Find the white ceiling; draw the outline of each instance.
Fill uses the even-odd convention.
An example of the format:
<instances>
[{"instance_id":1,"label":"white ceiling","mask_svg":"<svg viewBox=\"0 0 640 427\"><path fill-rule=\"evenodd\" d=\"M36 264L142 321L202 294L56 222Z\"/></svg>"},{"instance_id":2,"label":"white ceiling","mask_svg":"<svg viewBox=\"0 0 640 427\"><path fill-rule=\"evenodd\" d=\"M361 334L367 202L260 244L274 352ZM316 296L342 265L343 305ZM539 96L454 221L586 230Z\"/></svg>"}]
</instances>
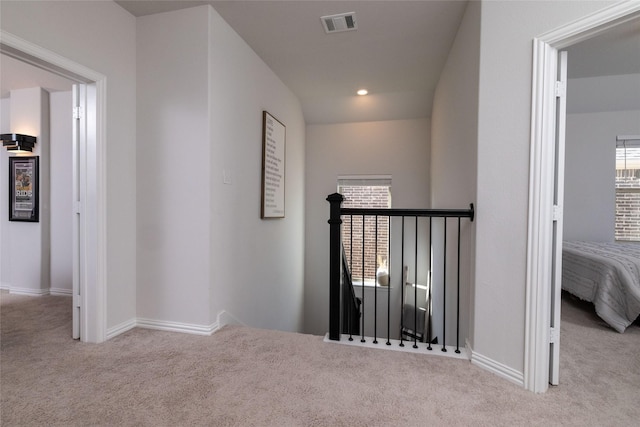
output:
<instances>
[{"instance_id":1,"label":"white ceiling","mask_svg":"<svg viewBox=\"0 0 640 427\"><path fill-rule=\"evenodd\" d=\"M210 3L218 12L270 67L300 100L307 123L330 123L414 118L430 116L433 93L465 8L467 1L319 1L309 0L287 1L191 1L126 0L117 2L136 17ZM640 22L634 21L569 48L569 74L573 78L629 74L640 74ZM0 55L0 97L8 97L8 90L38 86L54 91L71 89L70 81L8 57ZM320 21L320 16L356 11L358 31L326 35ZM355 91L365 86L371 93L365 97L356 96Z\"/></svg>"},{"instance_id":2,"label":"white ceiling","mask_svg":"<svg viewBox=\"0 0 640 427\"><path fill-rule=\"evenodd\" d=\"M568 47L568 72L570 78L580 78L636 74L640 74L640 19L610 29L598 36L572 46Z\"/></svg>"},{"instance_id":3,"label":"white ceiling","mask_svg":"<svg viewBox=\"0 0 640 427\"><path fill-rule=\"evenodd\" d=\"M59 76L3 54L0 57L0 98L5 98L9 97L9 91L12 90L36 87L41 87L51 92L71 90L73 82L65 78Z\"/></svg>"},{"instance_id":4,"label":"white ceiling","mask_svg":"<svg viewBox=\"0 0 640 427\"><path fill-rule=\"evenodd\" d=\"M465 9L466 1L241 1L186 2L182 1L141 1L125 0L116 2L136 16L141 16L197 4L210 3L225 20L269 66L300 100L307 123L327 123L426 117L430 116L433 93ZM321 23L320 16L355 11L358 31L326 34ZM360 100L355 93L360 88L368 88L370 95Z\"/></svg>"}]
</instances>

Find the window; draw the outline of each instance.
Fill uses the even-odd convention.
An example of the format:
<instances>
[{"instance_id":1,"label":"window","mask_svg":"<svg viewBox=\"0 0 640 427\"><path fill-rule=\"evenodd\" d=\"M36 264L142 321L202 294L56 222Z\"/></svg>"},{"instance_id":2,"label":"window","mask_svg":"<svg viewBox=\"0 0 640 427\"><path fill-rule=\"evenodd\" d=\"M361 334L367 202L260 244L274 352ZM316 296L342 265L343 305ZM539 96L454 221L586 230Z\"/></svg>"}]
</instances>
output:
<instances>
[{"instance_id":1,"label":"window","mask_svg":"<svg viewBox=\"0 0 640 427\"><path fill-rule=\"evenodd\" d=\"M615 184L616 192L615 227L615 239L625 241L640 241L640 146L627 143L616 148L616 177Z\"/></svg>"},{"instance_id":2,"label":"window","mask_svg":"<svg viewBox=\"0 0 640 427\"><path fill-rule=\"evenodd\" d=\"M342 239L354 283L369 286L375 286L377 273L384 275L388 270L389 240L389 218L380 216L377 220L377 249L376 245L376 219L373 215L365 217L364 230L365 247L363 257L363 229L362 216L345 216L342 222ZM344 196L343 207L360 208L391 208L391 176L372 176L370 177L342 177L338 179L338 192ZM386 286L388 281L388 275L386 280L379 280L377 285Z\"/></svg>"}]
</instances>

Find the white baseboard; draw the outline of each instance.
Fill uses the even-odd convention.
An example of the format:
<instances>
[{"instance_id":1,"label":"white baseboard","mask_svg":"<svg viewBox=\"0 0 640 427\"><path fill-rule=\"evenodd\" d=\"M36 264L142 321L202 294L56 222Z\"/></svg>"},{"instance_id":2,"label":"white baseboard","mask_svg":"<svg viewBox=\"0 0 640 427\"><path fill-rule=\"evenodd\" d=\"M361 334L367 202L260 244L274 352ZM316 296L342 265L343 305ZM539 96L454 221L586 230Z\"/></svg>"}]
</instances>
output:
<instances>
[{"instance_id":1,"label":"white baseboard","mask_svg":"<svg viewBox=\"0 0 640 427\"><path fill-rule=\"evenodd\" d=\"M38 289L25 288L13 287L6 283L4 283L0 286L0 290L9 290L11 294L19 295L34 296L44 296L48 295L59 296L72 296L72 290L68 289L60 288Z\"/></svg>"},{"instance_id":2,"label":"white baseboard","mask_svg":"<svg viewBox=\"0 0 640 427\"><path fill-rule=\"evenodd\" d=\"M137 327L149 329L192 334L208 336L225 325L245 325L229 313L223 310L217 315L217 322L210 325L200 325L177 322L173 322L141 318L131 319L108 329L107 331L106 338L108 340Z\"/></svg>"},{"instance_id":3,"label":"white baseboard","mask_svg":"<svg viewBox=\"0 0 640 427\"><path fill-rule=\"evenodd\" d=\"M155 320L151 319L138 318L136 322L136 327L166 331L186 333L200 335L210 335L220 327L217 322L210 325L200 325L166 321Z\"/></svg>"},{"instance_id":4,"label":"white baseboard","mask_svg":"<svg viewBox=\"0 0 640 427\"><path fill-rule=\"evenodd\" d=\"M10 286L9 290L11 294L19 295L34 296L42 296L49 295L50 292L49 289L40 289L22 288Z\"/></svg>"},{"instance_id":5,"label":"white baseboard","mask_svg":"<svg viewBox=\"0 0 640 427\"><path fill-rule=\"evenodd\" d=\"M473 351L471 353L471 363L495 374L496 375L524 388L524 377L523 373L516 370L494 360Z\"/></svg>"},{"instance_id":6,"label":"white baseboard","mask_svg":"<svg viewBox=\"0 0 640 427\"><path fill-rule=\"evenodd\" d=\"M465 339L465 349L466 349L469 360L470 362L473 352L473 350L471 345L468 339Z\"/></svg>"},{"instance_id":7,"label":"white baseboard","mask_svg":"<svg viewBox=\"0 0 640 427\"><path fill-rule=\"evenodd\" d=\"M219 328L221 328L227 325L238 325L245 326L244 324L232 315L226 311L222 310L217 316L217 323Z\"/></svg>"},{"instance_id":8,"label":"white baseboard","mask_svg":"<svg viewBox=\"0 0 640 427\"><path fill-rule=\"evenodd\" d=\"M127 320L126 321L107 330L106 339L108 340L137 327L142 328L166 331L185 333L200 335L211 335L214 331L218 329L217 324L210 325L208 326L164 321L141 318Z\"/></svg>"},{"instance_id":9,"label":"white baseboard","mask_svg":"<svg viewBox=\"0 0 640 427\"><path fill-rule=\"evenodd\" d=\"M407 340L403 340L403 346L400 346L401 340L389 339L390 345L386 345L386 339L379 337L377 345L373 343L374 338L365 336L365 343L361 342L360 336L354 337L352 341L349 341L349 335L345 334L341 334L340 339L336 341L329 339L329 333L326 333L324 339L325 343L344 345L367 348L382 350L395 351L451 358L469 360L468 356L465 348L458 349L459 353L455 353L456 347L447 345L446 351L442 351L442 345L432 344L432 350L428 350L426 343L419 343L418 348L413 348L413 341Z\"/></svg>"},{"instance_id":10,"label":"white baseboard","mask_svg":"<svg viewBox=\"0 0 640 427\"><path fill-rule=\"evenodd\" d=\"M4 282L0 282L0 290L10 290L11 287L9 283Z\"/></svg>"},{"instance_id":11,"label":"white baseboard","mask_svg":"<svg viewBox=\"0 0 640 427\"><path fill-rule=\"evenodd\" d=\"M134 318L108 329L107 331L106 338L108 340L134 328L137 326L137 322L135 318Z\"/></svg>"}]
</instances>

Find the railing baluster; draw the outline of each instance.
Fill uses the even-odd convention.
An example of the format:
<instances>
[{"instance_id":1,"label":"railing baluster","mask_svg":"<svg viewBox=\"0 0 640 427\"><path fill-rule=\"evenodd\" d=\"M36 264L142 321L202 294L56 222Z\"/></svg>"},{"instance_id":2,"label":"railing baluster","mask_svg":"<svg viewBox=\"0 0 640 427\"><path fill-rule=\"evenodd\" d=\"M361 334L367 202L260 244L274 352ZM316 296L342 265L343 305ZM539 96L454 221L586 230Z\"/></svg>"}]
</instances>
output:
<instances>
[{"instance_id":1,"label":"railing baluster","mask_svg":"<svg viewBox=\"0 0 640 427\"><path fill-rule=\"evenodd\" d=\"M458 218L458 225L457 248L457 318L456 341L456 348L455 353L460 353L459 346L460 317L460 233L461 229L460 224L460 218Z\"/></svg>"},{"instance_id":2,"label":"railing baluster","mask_svg":"<svg viewBox=\"0 0 640 427\"><path fill-rule=\"evenodd\" d=\"M349 258L350 264L350 269L353 269L353 215L350 215L350 260Z\"/></svg>"},{"instance_id":3,"label":"railing baluster","mask_svg":"<svg viewBox=\"0 0 640 427\"><path fill-rule=\"evenodd\" d=\"M388 275L387 290L387 338L386 345L391 345L390 339L390 335L391 301L391 286L392 282L391 277L391 246L392 239L391 228L391 217L387 217L388 236L387 255L387 271Z\"/></svg>"},{"instance_id":4,"label":"railing baluster","mask_svg":"<svg viewBox=\"0 0 640 427\"><path fill-rule=\"evenodd\" d=\"M374 270L374 336L373 343L376 344L378 343L377 338L377 267ZM375 217L375 233L374 256L374 266L378 266L377 265L378 243L378 214Z\"/></svg>"},{"instance_id":5,"label":"railing baluster","mask_svg":"<svg viewBox=\"0 0 640 427\"><path fill-rule=\"evenodd\" d=\"M443 265L443 339L441 352L447 352L446 345L446 276L447 268L446 270L447 248L447 217L443 218L444 225L443 252L444 253L443 260L444 258Z\"/></svg>"},{"instance_id":6,"label":"railing baluster","mask_svg":"<svg viewBox=\"0 0 640 427\"><path fill-rule=\"evenodd\" d=\"M350 215L349 219L350 223L350 245L349 247L350 251L349 268L352 269L353 263L353 215ZM349 318L349 341L353 341L353 314L352 312ZM352 304L349 304L353 311L353 304L358 304L354 300Z\"/></svg>"},{"instance_id":7,"label":"railing baluster","mask_svg":"<svg viewBox=\"0 0 640 427\"><path fill-rule=\"evenodd\" d=\"M432 350L431 344L432 340L431 332L432 324L431 326L432 306L432 266L431 268L433 250L432 245L432 217L429 217L429 246L428 267L428 271L427 284L428 288L427 305L427 311L425 315L427 316L427 329L426 333L428 346L427 347L428 350Z\"/></svg>"},{"instance_id":8,"label":"railing baluster","mask_svg":"<svg viewBox=\"0 0 640 427\"><path fill-rule=\"evenodd\" d=\"M341 293L342 291L341 300L341 304L342 324L346 323L348 330L350 330L350 316L352 315L351 308L351 304L347 304L346 295L345 297L346 290L345 286L347 286L347 275L345 270L344 261L343 259L342 269L341 284ZM343 328L341 324L341 330L340 328L341 335L345 333L344 326ZM346 303L347 305L346 309L347 313L345 313L344 307Z\"/></svg>"},{"instance_id":9,"label":"railing baluster","mask_svg":"<svg viewBox=\"0 0 640 427\"><path fill-rule=\"evenodd\" d=\"M401 262L400 264L402 277L401 290L400 315L401 315L400 328L400 342L399 346L404 347L403 339L404 337L403 331L404 323L404 290L406 281L404 274L404 253L405 231L405 218L406 217L402 216L401 244Z\"/></svg>"},{"instance_id":10,"label":"railing baluster","mask_svg":"<svg viewBox=\"0 0 640 427\"><path fill-rule=\"evenodd\" d=\"M362 274L361 283L362 287L361 292L362 297L361 308L361 322L362 326L361 335L361 343L367 342L364 337L365 331L365 296L365 265L366 261L365 254L365 226L366 218L364 213L362 216L362 254L361 258L362 262Z\"/></svg>"},{"instance_id":11,"label":"railing baluster","mask_svg":"<svg viewBox=\"0 0 640 427\"><path fill-rule=\"evenodd\" d=\"M418 286L417 288L418 278L418 257L417 259L418 251L418 218L416 215L415 220L415 241L414 264L414 285L413 283L414 291L414 331L413 329L414 341L413 348L418 348L417 344L418 330L418 326L417 322L418 316L418 301L417 294Z\"/></svg>"}]
</instances>

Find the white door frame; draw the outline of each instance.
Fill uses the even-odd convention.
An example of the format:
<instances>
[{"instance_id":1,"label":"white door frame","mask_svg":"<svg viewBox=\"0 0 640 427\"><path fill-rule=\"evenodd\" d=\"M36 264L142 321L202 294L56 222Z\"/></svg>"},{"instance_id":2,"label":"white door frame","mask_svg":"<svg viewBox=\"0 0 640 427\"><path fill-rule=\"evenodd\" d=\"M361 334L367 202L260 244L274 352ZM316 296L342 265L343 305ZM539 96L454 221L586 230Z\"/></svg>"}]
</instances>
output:
<instances>
[{"instance_id":1,"label":"white door frame","mask_svg":"<svg viewBox=\"0 0 640 427\"><path fill-rule=\"evenodd\" d=\"M86 243L84 250L79 253L79 260L84 272L80 280L83 293L80 303L83 308L80 316L82 341L98 343L106 340L106 315L107 311L106 284L106 241L106 91L106 76L48 50L0 29L0 49L2 53L77 82L95 85L95 101L88 105L91 114L86 114L86 125L89 136L87 140L86 156L78 160L85 163L80 169L84 171L80 179L86 183L81 208L85 220L81 222L80 231Z\"/></svg>"},{"instance_id":2,"label":"white door frame","mask_svg":"<svg viewBox=\"0 0 640 427\"><path fill-rule=\"evenodd\" d=\"M564 219L563 212L564 207L565 157L566 117L567 85L567 51L560 51L557 60L558 74L556 78L556 97L555 146L554 158L555 172L554 186L555 192L553 199L554 219L552 253L552 272L550 318L550 338L549 383L553 385L559 385L559 372L561 304L563 228Z\"/></svg>"},{"instance_id":3,"label":"white door frame","mask_svg":"<svg viewBox=\"0 0 640 427\"><path fill-rule=\"evenodd\" d=\"M558 50L595 36L611 28L640 17L640 1L624 1L613 5L555 30L546 33L534 39L532 85L532 105L529 184L528 229L526 289L524 385L526 389L536 392L545 392L549 385L549 360L552 258L552 243L554 179L555 117L555 83L557 76L557 60Z\"/></svg>"}]
</instances>

